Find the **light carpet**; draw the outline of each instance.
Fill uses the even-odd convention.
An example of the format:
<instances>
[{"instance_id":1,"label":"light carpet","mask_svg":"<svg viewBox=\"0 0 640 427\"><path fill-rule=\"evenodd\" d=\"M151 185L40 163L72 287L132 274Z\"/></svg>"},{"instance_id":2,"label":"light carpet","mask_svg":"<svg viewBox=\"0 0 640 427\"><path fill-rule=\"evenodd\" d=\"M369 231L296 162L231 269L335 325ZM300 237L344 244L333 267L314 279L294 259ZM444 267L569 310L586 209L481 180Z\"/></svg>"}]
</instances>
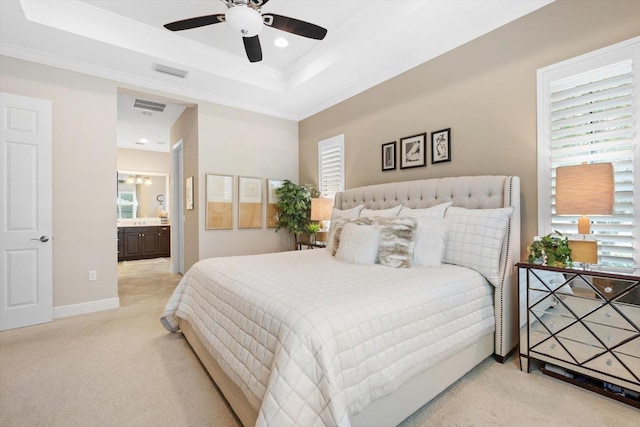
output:
<instances>
[{"instance_id":1,"label":"light carpet","mask_svg":"<svg viewBox=\"0 0 640 427\"><path fill-rule=\"evenodd\" d=\"M203 426L236 427L240 425L218 390L180 334L170 334L160 324L159 317L166 302L181 276L169 272L169 260L151 260L119 263L119 288L121 305L119 309L60 319L50 323L0 333L0 426ZM403 423L402 427L443 426L625 426L639 425L640 410L535 372L528 374L520 372L517 357L513 357L502 365L489 358Z\"/></svg>"}]
</instances>

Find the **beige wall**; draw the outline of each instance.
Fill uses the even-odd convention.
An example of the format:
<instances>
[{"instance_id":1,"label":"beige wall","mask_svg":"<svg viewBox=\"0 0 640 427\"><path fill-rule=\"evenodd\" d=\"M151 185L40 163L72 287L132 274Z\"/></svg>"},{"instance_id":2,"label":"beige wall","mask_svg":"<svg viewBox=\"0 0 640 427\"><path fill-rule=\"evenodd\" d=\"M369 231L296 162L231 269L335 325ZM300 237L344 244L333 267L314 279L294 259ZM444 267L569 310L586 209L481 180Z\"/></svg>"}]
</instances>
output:
<instances>
[{"instance_id":1,"label":"beige wall","mask_svg":"<svg viewBox=\"0 0 640 427\"><path fill-rule=\"evenodd\" d=\"M167 152L161 152L146 150L141 150L122 148L117 148L117 170L164 173L170 174L171 170L171 154Z\"/></svg>"},{"instance_id":2,"label":"beige wall","mask_svg":"<svg viewBox=\"0 0 640 427\"><path fill-rule=\"evenodd\" d=\"M174 124L170 131L170 135L171 147L182 140L183 148L183 170L184 178L190 177L194 176L194 194L197 194L198 184L196 178L198 174L198 108L187 108ZM184 263L185 271L189 269L193 264L199 260L199 221L197 208L200 204L197 198L194 202L194 210L185 211L184 238ZM181 183L183 190L183 194L186 194L185 186L185 182Z\"/></svg>"},{"instance_id":3,"label":"beige wall","mask_svg":"<svg viewBox=\"0 0 640 427\"><path fill-rule=\"evenodd\" d=\"M183 140L184 166L184 177L194 177L194 210L185 212L185 270L200 259L219 256L253 254L286 250L293 248L293 242L284 230L276 234L274 229L266 229L264 220L262 229L238 229L237 205L238 195L237 185L239 176L263 178L263 190L266 190L266 178L296 180L298 173L298 126L297 122L212 104L200 104L197 109L187 109L171 128L171 145ZM206 174L232 175L234 182L234 205L233 218L234 228L230 230L205 230L205 208ZM263 208L263 218L266 214L266 204Z\"/></svg>"},{"instance_id":4,"label":"beige wall","mask_svg":"<svg viewBox=\"0 0 640 427\"><path fill-rule=\"evenodd\" d=\"M296 179L298 172L297 123L210 104L121 84L117 82L2 56L0 60L0 91L51 100L53 104L53 302L55 309L65 307L68 314L105 308L104 300L112 303L118 299L117 279L116 212L114 203L116 191L116 172L122 160L116 147L117 111L117 92L122 89L172 98L188 106L171 133L171 143L184 139L184 174L195 178L195 210L185 212L185 264L187 268L202 257L287 249L282 233L275 234L273 230L235 230L228 232L203 231L202 203L199 197L204 197L204 172L262 177ZM144 164L136 162L135 170L157 170L155 160ZM88 281L88 270L96 270L98 281Z\"/></svg>"},{"instance_id":5,"label":"beige wall","mask_svg":"<svg viewBox=\"0 0 640 427\"><path fill-rule=\"evenodd\" d=\"M238 229L238 214L237 210L238 190L238 176L262 178L263 200L266 195L266 179L288 179L296 182L298 173L298 123L242 110L207 104L199 107L198 127L199 131L198 174L197 193L201 202L196 208L199 212L200 246L199 250L200 258L205 258L230 254L238 255L280 251L293 248L293 241L285 229L275 233L275 229L264 228L266 224L266 203L263 203L263 229ZM233 216L234 230L205 230L205 177L207 173L233 176L235 201Z\"/></svg>"},{"instance_id":6,"label":"beige wall","mask_svg":"<svg viewBox=\"0 0 640 427\"><path fill-rule=\"evenodd\" d=\"M522 253L537 231L536 110L536 69L627 39L640 34L640 1L634 0L558 0L550 5L311 117L300 122L300 182L317 182L317 142L338 134L345 134L346 188L385 182L460 175L493 174L520 175L522 183ZM381 172L381 144L423 132L428 132L429 164L424 168ZM430 132L451 127L452 163L431 164Z\"/></svg>"},{"instance_id":7,"label":"beige wall","mask_svg":"<svg viewBox=\"0 0 640 427\"><path fill-rule=\"evenodd\" d=\"M2 56L0 72L0 91L51 100L53 109L53 306L58 307L117 298L116 213L114 203L116 191L116 89L112 82ZM88 270L97 270L97 281L88 281Z\"/></svg>"}]
</instances>

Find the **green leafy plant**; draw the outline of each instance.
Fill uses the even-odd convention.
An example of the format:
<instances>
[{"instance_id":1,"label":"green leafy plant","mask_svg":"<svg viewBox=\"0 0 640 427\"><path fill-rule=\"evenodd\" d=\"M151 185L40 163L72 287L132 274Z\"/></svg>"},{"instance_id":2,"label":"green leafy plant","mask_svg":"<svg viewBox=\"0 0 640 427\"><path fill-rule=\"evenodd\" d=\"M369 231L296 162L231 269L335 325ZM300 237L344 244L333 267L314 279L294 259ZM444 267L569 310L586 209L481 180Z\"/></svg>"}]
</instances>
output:
<instances>
[{"instance_id":1,"label":"green leafy plant","mask_svg":"<svg viewBox=\"0 0 640 427\"><path fill-rule=\"evenodd\" d=\"M286 228L295 238L297 243L299 235L305 233L306 226L309 222L311 199L311 195L309 191L306 187L295 184L288 180L284 180L281 186L274 191L278 199L276 205L278 213L276 232L282 228Z\"/></svg>"},{"instance_id":2,"label":"green leafy plant","mask_svg":"<svg viewBox=\"0 0 640 427\"><path fill-rule=\"evenodd\" d=\"M310 222L305 226L305 230L307 234L314 234L321 230L321 224L316 222Z\"/></svg>"},{"instance_id":3,"label":"green leafy plant","mask_svg":"<svg viewBox=\"0 0 640 427\"><path fill-rule=\"evenodd\" d=\"M315 184L311 184L307 183L302 186L304 187L309 191L311 198L318 198L322 195L319 189Z\"/></svg>"},{"instance_id":4,"label":"green leafy plant","mask_svg":"<svg viewBox=\"0 0 640 427\"><path fill-rule=\"evenodd\" d=\"M539 240L534 241L528 248L528 262L531 263L559 267L572 266L571 251L567 237L563 236L560 232L555 231L556 235L550 234L543 237Z\"/></svg>"}]
</instances>

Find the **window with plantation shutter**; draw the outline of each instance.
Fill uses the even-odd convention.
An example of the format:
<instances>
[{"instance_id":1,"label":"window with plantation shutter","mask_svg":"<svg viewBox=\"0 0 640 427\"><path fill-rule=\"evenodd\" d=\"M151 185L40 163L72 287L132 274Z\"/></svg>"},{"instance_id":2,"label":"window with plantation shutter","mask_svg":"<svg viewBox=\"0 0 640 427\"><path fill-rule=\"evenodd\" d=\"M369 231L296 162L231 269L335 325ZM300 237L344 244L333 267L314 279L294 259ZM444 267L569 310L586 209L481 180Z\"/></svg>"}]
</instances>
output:
<instances>
[{"instance_id":1,"label":"window with plantation shutter","mask_svg":"<svg viewBox=\"0 0 640 427\"><path fill-rule=\"evenodd\" d=\"M318 187L322 197L333 199L336 193L344 190L344 135L340 135L318 142L318 159L319 183Z\"/></svg>"},{"instance_id":2,"label":"window with plantation shutter","mask_svg":"<svg viewBox=\"0 0 640 427\"><path fill-rule=\"evenodd\" d=\"M599 264L620 267L640 267L640 219L636 214L640 205L640 160L638 138L640 127L639 113L640 37L630 40L538 71L538 144L539 234L544 235L557 231L568 235L577 234L577 216L556 215L555 206L555 171L557 167L591 163L612 162L614 169L615 192L613 216L590 216L592 233L599 243Z\"/></svg>"}]
</instances>

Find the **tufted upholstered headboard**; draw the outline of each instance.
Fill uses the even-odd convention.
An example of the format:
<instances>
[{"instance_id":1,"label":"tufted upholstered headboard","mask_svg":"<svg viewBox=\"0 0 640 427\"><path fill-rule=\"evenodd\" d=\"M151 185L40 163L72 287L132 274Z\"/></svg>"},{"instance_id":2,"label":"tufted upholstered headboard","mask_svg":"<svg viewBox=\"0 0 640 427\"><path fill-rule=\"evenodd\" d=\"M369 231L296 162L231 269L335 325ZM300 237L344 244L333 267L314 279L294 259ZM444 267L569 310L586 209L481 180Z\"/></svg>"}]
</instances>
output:
<instances>
[{"instance_id":1,"label":"tufted upholstered headboard","mask_svg":"<svg viewBox=\"0 0 640 427\"><path fill-rule=\"evenodd\" d=\"M339 209L348 209L361 204L370 209L383 209L402 204L411 208L424 208L451 201L453 206L463 207L471 209L487 209L514 206L514 211L511 217L501 255L500 266L500 286L496 288L494 299L495 316L496 320L495 345L496 358L502 363L517 346L519 336L518 327L518 284L515 264L520 261L520 182L518 176L461 176L380 184L350 189L337 194L335 200L335 207Z\"/></svg>"}]
</instances>

